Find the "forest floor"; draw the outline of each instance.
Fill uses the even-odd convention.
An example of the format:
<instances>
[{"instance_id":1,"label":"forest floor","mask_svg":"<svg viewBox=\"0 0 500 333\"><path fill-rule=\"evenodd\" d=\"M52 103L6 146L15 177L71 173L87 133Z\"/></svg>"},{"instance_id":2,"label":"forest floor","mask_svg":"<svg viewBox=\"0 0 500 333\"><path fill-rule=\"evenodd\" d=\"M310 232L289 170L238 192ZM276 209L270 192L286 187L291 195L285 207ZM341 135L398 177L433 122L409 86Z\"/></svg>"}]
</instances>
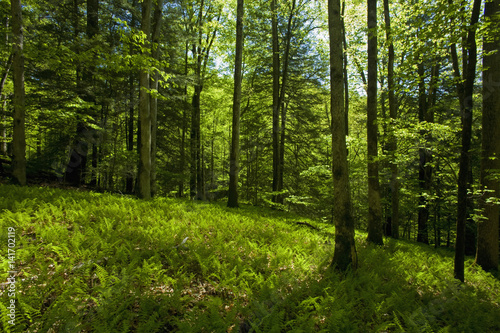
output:
<instances>
[{"instance_id":1,"label":"forest floor","mask_svg":"<svg viewBox=\"0 0 500 333\"><path fill-rule=\"evenodd\" d=\"M500 281L497 276L484 272L469 258L466 263L466 282L462 284L453 279L453 252L410 242L386 239L383 247L365 243L366 234L357 231L358 270L342 274L329 269L334 250L332 226L281 212L248 206L230 210L222 204L160 198L144 202L133 197L42 187L18 187L0 184L0 264L0 325L3 332L260 332L500 332ZM14 303L15 320L8 316L11 312Z\"/></svg>"}]
</instances>

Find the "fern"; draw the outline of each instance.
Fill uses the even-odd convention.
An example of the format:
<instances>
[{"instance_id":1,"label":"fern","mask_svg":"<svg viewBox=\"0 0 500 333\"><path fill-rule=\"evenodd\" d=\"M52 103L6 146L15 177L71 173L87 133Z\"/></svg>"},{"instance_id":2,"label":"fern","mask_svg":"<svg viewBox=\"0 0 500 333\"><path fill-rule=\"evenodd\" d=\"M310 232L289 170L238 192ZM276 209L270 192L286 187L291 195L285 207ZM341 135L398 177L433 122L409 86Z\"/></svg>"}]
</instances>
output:
<instances>
[{"instance_id":1,"label":"fern","mask_svg":"<svg viewBox=\"0 0 500 333\"><path fill-rule=\"evenodd\" d=\"M2 325L2 331L6 333L10 333L12 325L9 322L11 319L8 317L9 311L6 306L2 303L0 301L0 321Z\"/></svg>"},{"instance_id":2,"label":"fern","mask_svg":"<svg viewBox=\"0 0 500 333\"><path fill-rule=\"evenodd\" d=\"M107 271L102 267L96 263L94 263L94 265L96 269L96 273L97 277L99 280L102 287L103 288L107 288L109 280L109 275Z\"/></svg>"},{"instance_id":3,"label":"fern","mask_svg":"<svg viewBox=\"0 0 500 333\"><path fill-rule=\"evenodd\" d=\"M360 263L356 274L340 275L328 269L334 248L328 241L334 227L315 221L308 221L325 232L297 227L285 221L300 220L286 213L245 206L236 211L228 209L221 203L212 204L161 198L145 202L120 196L39 188L24 188L0 185L0 211L0 227L16 225L18 233L17 265L24 281L20 285L23 295L19 308L23 331L55 331L131 332L192 331L235 332L241 325L256 332L369 331L379 330L396 331L499 331L500 281L476 267L468 267L469 284L459 288L452 284L450 254L403 241L388 240L385 247L374 247L366 243L364 233L357 236ZM6 320L5 309L0 306L2 326ZM2 267L6 267L5 255L1 253ZM175 249L187 237L187 242Z\"/></svg>"}]
</instances>

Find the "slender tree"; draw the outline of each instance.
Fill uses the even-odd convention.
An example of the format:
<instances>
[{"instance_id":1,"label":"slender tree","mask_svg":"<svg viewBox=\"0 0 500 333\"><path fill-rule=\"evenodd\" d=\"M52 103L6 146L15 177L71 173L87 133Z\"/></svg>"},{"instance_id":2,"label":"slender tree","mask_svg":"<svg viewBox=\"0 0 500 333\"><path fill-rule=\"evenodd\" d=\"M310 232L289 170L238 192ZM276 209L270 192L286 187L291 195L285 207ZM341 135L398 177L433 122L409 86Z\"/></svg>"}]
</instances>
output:
<instances>
[{"instance_id":1,"label":"slender tree","mask_svg":"<svg viewBox=\"0 0 500 333\"><path fill-rule=\"evenodd\" d=\"M464 67L463 70L463 79L460 72L457 53L455 43L451 47L453 66L456 79L457 90L460 103L461 118L462 128L461 143L462 144L459 163L458 187L457 198L457 225L454 266L454 274L455 278L463 282L464 278L465 238L465 230L467 218L467 196L470 161L470 154L472 130L473 92L476 70L477 55L476 34L477 25L479 17L481 2L480 0L474 0L469 27L462 55Z\"/></svg>"},{"instance_id":2,"label":"slender tree","mask_svg":"<svg viewBox=\"0 0 500 333\"><path fill-rule=\"evenodd\" d=\"M377 244L383 244L382 213L380 192L378 162L378 135L377 112L377 0L368 0L368 46L367 50L368 56L367 119L367 134L368 156L368 203L369 207L368 218L368 241Z\"/></svg>"},{"instance_id":3,"label":"slender tree","mask_svg":"<svg viewBox=\"0 0 500 333\"><path fill-rule=\"evenodd\" d=\"M483 60L483 100L482 133L481 180L482 188L486 190L480 202L483 218L478 224L478 234L476 262L486 270L497 270L499 263L499 228L500 206L494 203L494 198L500 198L500 184L499 180L500 160L500 61L500 38L498 34L500 27L500 0L486 1L484 12L484 17L491 26L491 33L485 37L483 44L484 55Z\"/></svg>"},{"instance_id":4,"label":"slender tree","mask_svg":"<svg viewBox=\"0 0 500 333\"><path fill-rule=\"evenodd\" d=\"M156 68L150 78L150 87L154 92L150 97L151 130L151 190L153 197L157 191L156 177L157 179L156 166L157 144L156 137L157 139L157 130L158 124L157 120L158 108L158 100L157 96L159 87L159 73ZM163 0L156 0L153 16L152 43L152 49L151 54L153 59L157 61L160 55L160 34L162 23Z\"/></svg>"},{"instance_id":5,"label":"slender tree","mask_svg":"<svg viewBox=\"0 0 500 333\"><path fill-rule=\"evenodd\" d=\"M278 21L276 4L277 0L271 0L272 30L272 50L273 54L272 59L272 97L273 104L272 123L272 136L273 158L273 175L272 188L273 192L278 192L281 186L279 185L280 175L279 169L280 167L280 120L280 107L279 102L280 90L279 92L280 84L280 61L279 50L278 27ZM273 202L279 202L279 195L273 195Z\"/></svg>"},{"instance_id":6,"label":"slender tree","mask_svg":"<svg viewBox=\"0 0 500 333\"><path fill-rule=\"evenodd\" d=\"M6 66L2 75L0 83L0 114L1 118L0 123L0 155L7 155L7 127L5 123L6 121L6 113L5 109L7 98L4 93L4 87L6 82L9 75L9 72L12 66L13 54L11 53L7 61Z\"/></svg>"},{"instance_id":7,"label":"slender tree","mask_svg":"<svg viewBox=\"0 0 500 333\"><path fill-rule=\"evenodd\" d=\"M394 61L395 55L390 16L389 0L384 0L384 14L386 33L386 38L388 41L388 65L387 74L389 113L391 121L391 124L389 128L389 152L392 158L390 163L391 175L390 185L391 197L391 236L394 238L399 238L399 190L398 169L398 165L395 160L397 149L397 139L395 135L395 129L397 117L397 108L395 95L394 74Z\"/></svg>"},{"instance_id":8,"label":"slender tree","mask_svg":"<svg viewBox=\"0 0 500 333\"><path fill-rule=\"evenodd\" d=\"M417 233L417 241L425 244L429 244L428 231L428 222L430 211L427 202L427 195L430 189L431 169L429 164L431 160L431 156L429 150L424 147L419 147L419 187L421 192L419 198ZM418 66L418 115L420 124L426 122L426 116L428 112L428 104L425 81L425 68L423 62L419 62ZM421 135L425 137L426 136L426 132L422 130Z\"/></svg>"},{"instance_id":9,"label":"slender tree","mask_svg":"<svg viewBox=\"0 0 500 333\"><path fill-rule=\"evenodd\" d=\"M279 166L278 170L279 170L278 190L279 192L283 191L284 185L285 145L285 137L287 110L288 103L285 99L285 96L288 83L290 56L290 52L292 36L293 21L295 13L296 0L292 0L290 13L288 19L285 46L283 61L283 71L281 77L281 84L278 104L280 109L281 124L280 129ZM284 195L280 194L277 201L282 205L284 201Z\"/></svg>"},{"instance_id":10,"label":"slender tree","mask_svg":"<svg viewBox=\"0 0 500 333\"><path fill-rule=\"evenodd\" d=\"M140 90L139 97L140 140L139 151L138 195L140 198L147 199L151 198L151 123L150 100L149 94L150 86L150 79L148 70L144 64L140 72L139 79ZM142 12L141 29L145 36L144 42L146 46L150 37L151 27L151 10L152 0L144 0L142 3ZM145 57L149 55L148 51L143 51L142 53ZM147 50L147 46L143 49Z\"/></svg>"},{"instance_id":11,"label":"slender tree","mask_svg":"<svg viewBox=\"0 0 500 333\"><path fill-rule=\"evenodd\" d=\"M212 30L206 29L205 24L211 21L219 22L221 14L221 7L214 8L213 4L205 5L205 1L201 0L198 15L195 26L195 30L197 33L196 41L192 44L192 50L194 65L194 91L192 99L191 130L191 174L190 185L191 197L201 200L206 200L205 190L203 160L203 156L201 140L201 94L203 90L206 73L211 49L216 38L218 27L212 27ZM214 14L217 10L216 18Z\"/></svg>"},{"instance_id":12,"label":"slender tree","mask_svg":"<svg viewBox=\"0 0 500 333\"><path fill-rule=\"evenodd\" d=\"M12 0L11 5L13 40L13 65L14 97L13 101L14 107L13 141L12 150L13 148L12 172L15 182L22 186L26 185L26 148L25 125L25 98L24 75L24 63L23 44L24 40L23 31L23 24L21 0Z\"/></svg>"},{"instance_id":13,"label":"slender tree","mask_svg":"<svg viewBox=\"0 0 500 333\"><path fill-rule=\"evenodd\" d=\"M128 112L127 127L127 134L126 143L127 151L131 154L134 150L134 124L136 84L137 74L132 71L129 74L128 82L129 86L128 88L129 98ZM126 177L126 193L133 193L134 179L132 170L129 170ZM132 28L136 28L136 24L137 20L135 15L132 12L130 26ZM135 50L135 46L130 42L129 50L130 54L134 54ZM133 0L133 8L137 7L136 6L136 0Z\"/></svg>"},{"instance_id":14,"label":"slender tree","mask_svg":"<svg viewBox=\"0 0 500 333\"><path fill-rule=\"evenodd\" d=\"M230 156L230 161L228 203L227 202L228 207L238 207L238 182L240 146L240 113L241 97L242 65L243 45L244 41L243 34L243 26L244 4L244 0L237 0L236 41L235 63L234 82L233 109L232 132L232 142Z\"/></svg>"},{"instance_id":15,"label":"slender tree","mask_svg":"<svg viewBox=\"0 0 500 333\"><path fill-rule=\"evenodd\" d=\"M357 257L354 238L354 221L351 208L351 196L347 155L346 136L346 122L344 104L343 70L342 27L340 0L328 0L328 13L330 44L330 71L331 93L331 110L332 150L333 160L332 165L334 194L333 192L334 210L335 234L335 247L332 265L339 270L347 270L349 267L356 268L357 264Z\"/></svg>"}]
</instances>

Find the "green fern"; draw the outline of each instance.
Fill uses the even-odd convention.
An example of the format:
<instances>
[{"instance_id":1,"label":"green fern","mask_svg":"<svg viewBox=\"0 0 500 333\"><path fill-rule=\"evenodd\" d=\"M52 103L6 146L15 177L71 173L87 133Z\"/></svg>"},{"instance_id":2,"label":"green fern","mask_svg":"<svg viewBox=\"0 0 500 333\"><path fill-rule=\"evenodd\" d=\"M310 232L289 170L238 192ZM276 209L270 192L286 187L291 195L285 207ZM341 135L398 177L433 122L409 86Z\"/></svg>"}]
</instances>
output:
<instances>
[{"instance_id":1,"label":"green fern","mask_svg":"<svg viewBox=\"0 0 500 333\"><path fill-rule=\"evenodd\" d=\"M11 319L8 317L9 311L6 306L2 303L0 301L0 322L2 326L2 331L6 333L10 333L12 325L9 322Z\"/></svg>"}]
</instances>

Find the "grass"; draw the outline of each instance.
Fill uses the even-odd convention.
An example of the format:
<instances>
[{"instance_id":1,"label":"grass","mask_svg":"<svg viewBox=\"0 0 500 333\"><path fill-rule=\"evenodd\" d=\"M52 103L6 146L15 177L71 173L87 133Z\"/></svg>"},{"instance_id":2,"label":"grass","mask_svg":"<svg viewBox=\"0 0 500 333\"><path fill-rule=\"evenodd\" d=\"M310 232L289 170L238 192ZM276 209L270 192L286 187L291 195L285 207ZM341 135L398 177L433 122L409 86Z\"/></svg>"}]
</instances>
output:
<instances>
[{"instance_id":1,"label":"grass","mask_svg":"<svg viewBox=\"0 0 500 333\"><path fill-rule=\"evenodd\" d=\"M145 202L130 197L46 188L22 188L3 184L0 188L1 268L0 324L4 332L341 332L489 332L500 331L500 283L498 278L467 261L466 284L460 284L452 278L453 253L403 241L387 239L384 247L368 245L362 232L357 235L359 270L340 275L328 268L334 249L332 226L282 213L248 206L235 210L216 204L160 198ZM16 228L16 326L9 325L7 314L10 299L6 288L8 265L8 227ZM320 231L295 223L305 221L317 227Z\"/></svg>"}]
</instances>

